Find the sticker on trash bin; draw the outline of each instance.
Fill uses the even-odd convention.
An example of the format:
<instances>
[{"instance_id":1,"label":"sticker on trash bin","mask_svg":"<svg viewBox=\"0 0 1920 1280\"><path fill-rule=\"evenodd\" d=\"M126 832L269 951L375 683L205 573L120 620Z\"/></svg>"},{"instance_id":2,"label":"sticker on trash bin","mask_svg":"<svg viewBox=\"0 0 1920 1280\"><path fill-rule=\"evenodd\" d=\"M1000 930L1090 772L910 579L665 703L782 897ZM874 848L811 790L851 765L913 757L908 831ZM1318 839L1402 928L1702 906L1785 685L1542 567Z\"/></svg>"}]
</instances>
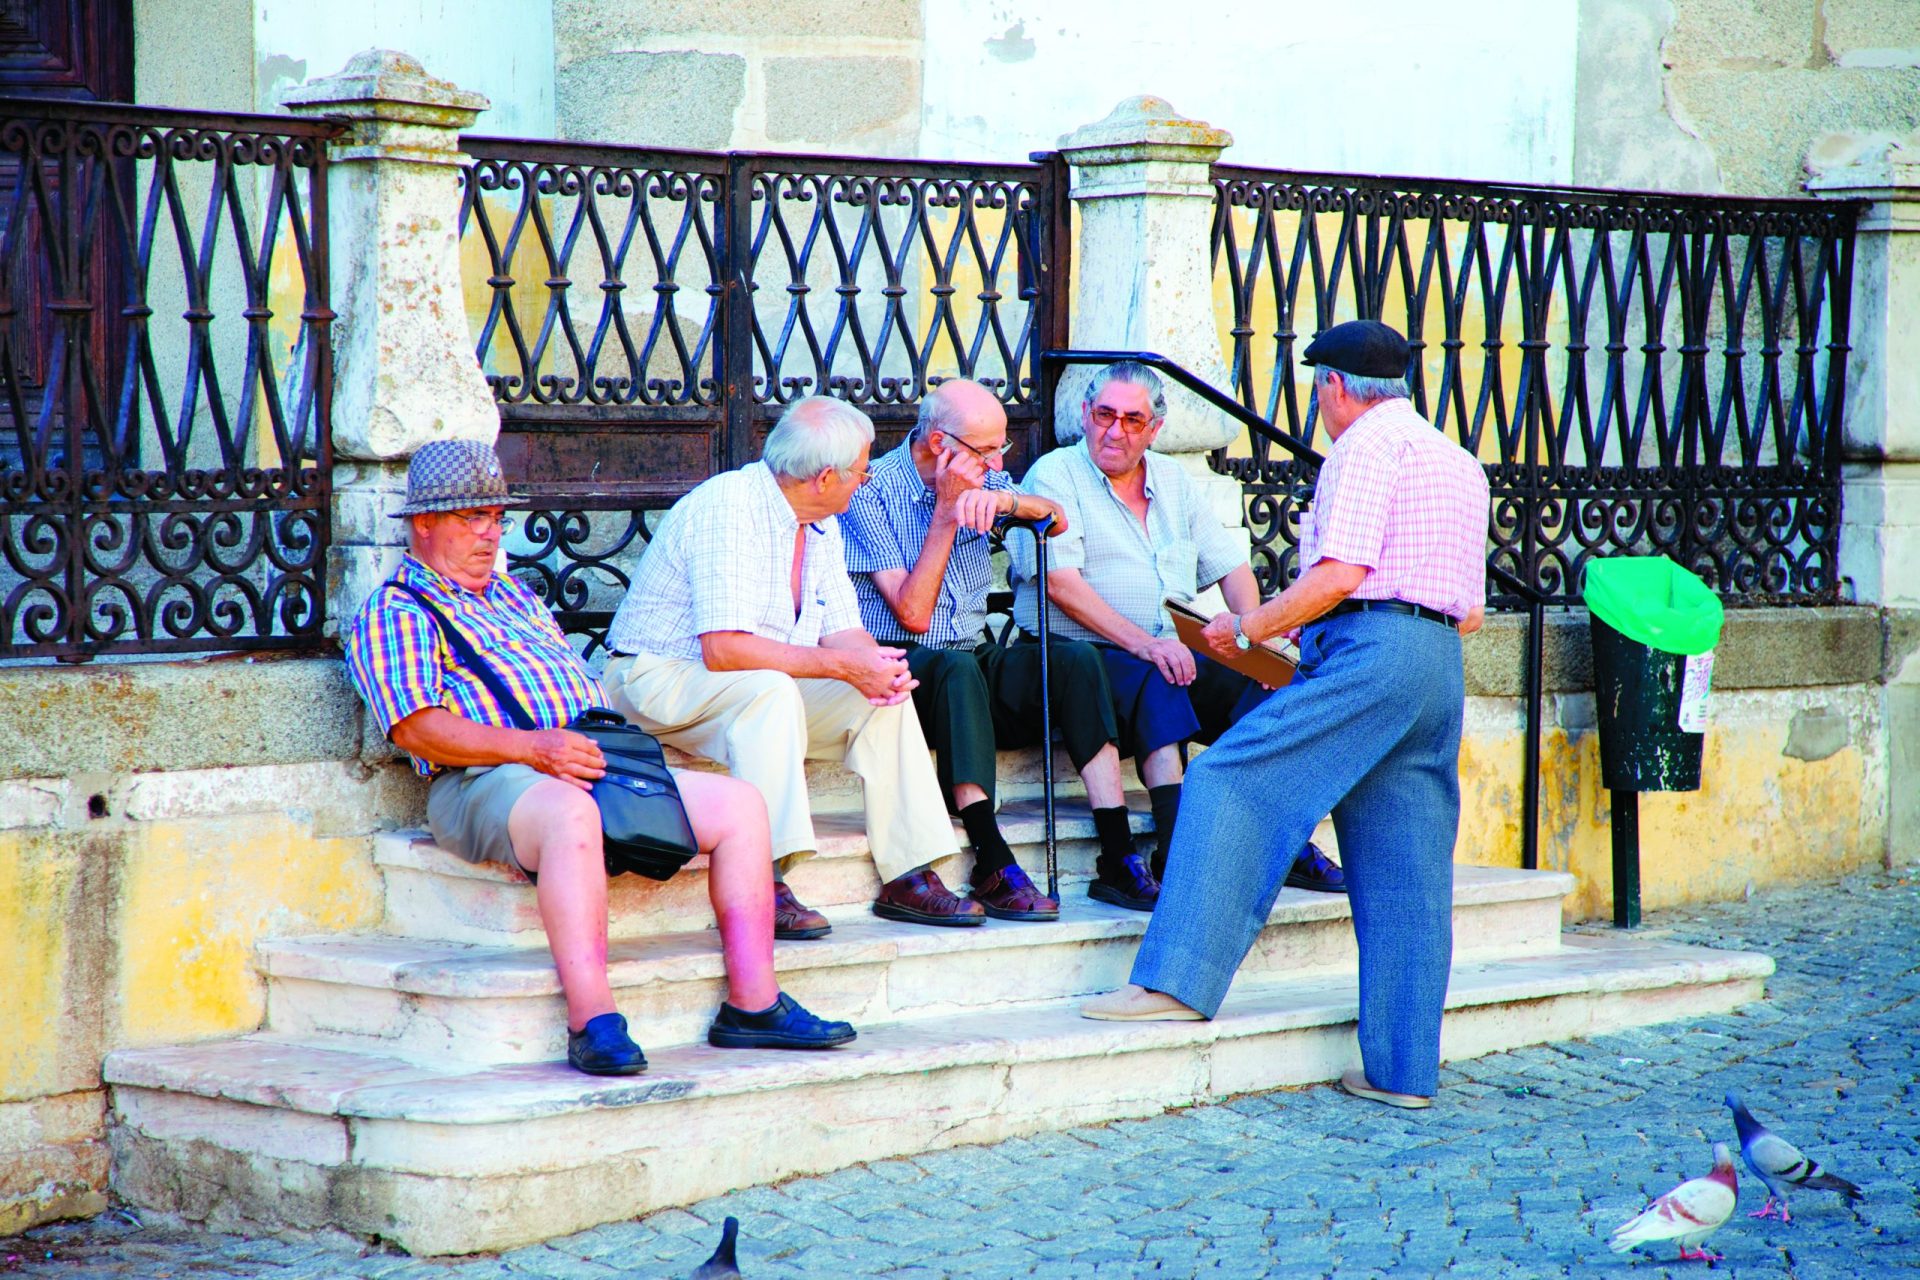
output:
<instances>
[{"instance_id":1,"label":"sticker on trash bin","mask_svg":"<svg viewBox=\"0 0 1920 1280\"><path fill-rule=\"evenodd\" d=\"M1707 728L1709 690L1714 657L1710 652L1685 657L1678 714L1678 727L1682 732L1703 733Z\"/></svg>"}]
</instances>

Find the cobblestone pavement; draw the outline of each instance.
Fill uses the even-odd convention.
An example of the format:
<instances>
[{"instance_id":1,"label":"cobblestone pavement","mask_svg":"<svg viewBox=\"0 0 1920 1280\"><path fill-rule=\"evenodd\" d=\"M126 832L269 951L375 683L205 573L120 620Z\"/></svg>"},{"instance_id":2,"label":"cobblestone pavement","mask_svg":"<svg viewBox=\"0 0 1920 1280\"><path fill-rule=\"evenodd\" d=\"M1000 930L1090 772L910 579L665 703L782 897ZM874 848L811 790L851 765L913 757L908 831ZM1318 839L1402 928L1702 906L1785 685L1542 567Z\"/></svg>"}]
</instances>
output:
<instances>
[{"instance_id":1,"label":"cobblestone pavement","mask_svg":"<svg viewBox=\"0 0 1920 1280\"><path fill-rule=\"evenodd\" d=\"M745 1191L496 1256L446 1261L136 1225L115 1215L0 1242L0 1275L280 1280L681 1277L707 1257L726 1214L742 1219L741 1268L748 1277L1337 1276L1551 1277L1705 1275L1704 1266L1607 1251L1608 1231L1679 1180L1707 1172L1710 1140L1734 1141L1722 1095L1736 1090L1763 1119L1866 1191L1853 1209L1828 1193L1800 1192L1792 1226L1747 1219L1763 1195L1743 1165L1739 1215L1710 1242L1726 1256L1714 1274L1806 1280L1920 1274L1920 879L1879 874L1650 917L1648 934L1774 954L1779 966L1767 999L1738 1013L1485 1057L1443 1072L1443 1096L1432 1111L1408 1114L1356 1101L1325 1086L1278 1091L1161 1116L882 1163Z\"/></svg>"}]
</instances>

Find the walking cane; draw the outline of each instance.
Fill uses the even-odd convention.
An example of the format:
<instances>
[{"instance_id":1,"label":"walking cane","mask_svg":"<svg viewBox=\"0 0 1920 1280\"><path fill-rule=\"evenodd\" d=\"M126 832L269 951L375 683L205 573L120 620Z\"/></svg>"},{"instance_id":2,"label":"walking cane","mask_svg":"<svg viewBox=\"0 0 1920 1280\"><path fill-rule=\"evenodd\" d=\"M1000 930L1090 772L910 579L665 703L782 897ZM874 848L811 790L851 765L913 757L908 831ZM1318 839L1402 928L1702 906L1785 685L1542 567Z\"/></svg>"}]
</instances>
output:
<instances>
[{"instance_id":1,"label":"walking cane","mask_svg":"<svg viewBox=\"0 0 1920 1280\"><path fill-rule=\"evenodd\" d=\"M1040 649L1043 792L1043 813L1048 897L1059 901L1052 733L1051 729L1049 653L1050 645L1050 604L1047 587L1048 557L1048 536L1054 517L1047 515L1036 521L1015 521L1034 536L1037 601L1036 610Z\"/></svg>"}]
</instances>

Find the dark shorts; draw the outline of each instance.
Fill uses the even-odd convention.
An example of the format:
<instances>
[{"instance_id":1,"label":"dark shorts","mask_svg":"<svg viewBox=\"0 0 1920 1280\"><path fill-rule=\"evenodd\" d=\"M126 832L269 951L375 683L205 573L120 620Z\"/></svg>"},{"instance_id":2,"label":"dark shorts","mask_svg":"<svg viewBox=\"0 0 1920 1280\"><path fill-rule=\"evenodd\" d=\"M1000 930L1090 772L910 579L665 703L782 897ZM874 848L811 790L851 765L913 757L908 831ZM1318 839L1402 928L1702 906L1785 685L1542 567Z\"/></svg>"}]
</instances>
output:
<instances>
[{"instance_id":1,"label":"dark shorts","mask_svg":"<svg viewBox=\"0 0 1920 1280\"><path fill-rule=\"evenodd\" d=\"M1167 745L1189 741L1210 744L1270 694L1256 682L1203 655L1195 654L1196 680L1185 688L1168 682L1153 663L1110 645L1100 645L1120 731L1119 746L1122 755L1140 759Z\"/></svg>"}]
</instances>

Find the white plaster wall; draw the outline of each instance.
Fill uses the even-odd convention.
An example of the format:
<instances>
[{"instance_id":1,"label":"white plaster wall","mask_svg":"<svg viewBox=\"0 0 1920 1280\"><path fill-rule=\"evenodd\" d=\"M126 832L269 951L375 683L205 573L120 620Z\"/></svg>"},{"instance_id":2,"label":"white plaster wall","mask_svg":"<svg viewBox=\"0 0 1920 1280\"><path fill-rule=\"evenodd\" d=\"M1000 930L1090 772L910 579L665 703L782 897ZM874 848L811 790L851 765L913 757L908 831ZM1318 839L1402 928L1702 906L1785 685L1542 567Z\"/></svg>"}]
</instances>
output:
<instances>
[{"instance_id":1,"label":"white plaster wall","mask_svg":"<svg viewBox=\"0 0 1920 1280\"><path fill-rule=\"evenodd\" d=\"M494 105L477 123L476 132L529 137L554 137L554 25L552 0L295 0L258 0L255 11L256 92L259 110L278 111L280 95L287 87L338 72L353 55L372 46L400 50L418 58L430 74L486 95Z\"/></svg>"},{"instance_id":2,"label":"white plaster wall","mask_svg":"<svg viewBox=\"0 0 1920 1280\"><path fill-rule=\"evenodd\" d=\"M1080 125L1102 117L1123 97L1147 91L1168 98L1184 113L1231 130L1236 141L1224 161L1276 167L1566 183L1572 174L1578 0L1448 0L1343 0L1212 0L1202 5L1170 5L1161 0L924 0L925 50L922 151L940 158L1022 159Z\"/></svg>"}]
</instances>

